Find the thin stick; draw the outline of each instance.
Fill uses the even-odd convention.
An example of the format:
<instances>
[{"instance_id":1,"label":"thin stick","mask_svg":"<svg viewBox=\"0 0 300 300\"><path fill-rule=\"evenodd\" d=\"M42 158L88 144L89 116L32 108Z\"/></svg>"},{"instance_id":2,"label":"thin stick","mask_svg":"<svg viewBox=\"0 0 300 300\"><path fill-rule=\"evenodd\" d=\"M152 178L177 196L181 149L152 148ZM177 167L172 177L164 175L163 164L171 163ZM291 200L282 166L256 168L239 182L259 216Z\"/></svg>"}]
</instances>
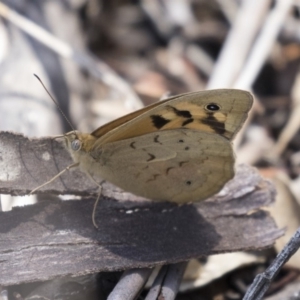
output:
<instances>
[{"instance_id":1,"label":"thin stick","mask_svg":"<svg viewBox=\"0 0 300 300\"><path fill-rule=\"evenodd\" d=\"M270 266L266 270L266 271L256 276L252 284L245 295L243 300L261 300L268 289L271 283L274 278L278 273L282 267L290 258L300 247L300 226L294 235L277 256Z\"/></svg>"},{"instance_id":2,"label":"thin stick","mask_svg":"<svg viewBox=\"0 0 300 300\"><path fill-rule=\"evenodd\" d=\"M168 271L164 280L164 282L159 295L158 298L159 299L174 300L179 290L179 287L187 265L187 262L182 262L178 263L169 265Z\"/></svg>"},{"instance_id":3,"label":"thin stick","mask_svg":"<svg viewBox=\"0 0 300 300\"><path fill-rule=\"evenodd\" d=\"M158 299L158 297L161 291L162 286L168 270L168 265L164 265L160 270L153 283L145 299L146 300L154 300Z\"/></svg>"},{"instance_id":4,"label":"thin stick","mask_svg":"<svg viewBox=\"0 0 300 300\"><path fill-rule=\"evenodd\" d=\"M270 53L278 35L282 27L286 17L292 6L294 0L278 0L270 11L265 21L260 33L257 38L254 44L247 60L239 77L234 84L233 88L249 89L252 85L267 58ZM259 3L261 1L256 1Z\"/></svg>"},{"instance_id":5,"label":"thin stick","mask_svg":"<svg viewBox=\"0 0 300 300\"><path fill-rule=\"evenodd\" d=\"M146 268L143 268L139 269L134 269L128 270L124 272L121 278L110 294L107 299L110 300L123 299L132 300L137 299L140 292L143 287L146 283L148 279L152 272L152 269Z\"/></svg>"},{"instance_id":6,"label":"thin stick","mask_svg":"<svg viewBox=\"0 0 300 300\"><path fill-rule=\"evenodd\" d=\"M80 164L79 163L75 163L71 165L70 165L56 175L51 179L45 183L32 190L29 194L30 195L37 191L39 189L49 184L59 177L64 173L72 168L76 167Z\"/></svg>"},{"instance_id":7,"label":"thin stick","mask_svg":"<svg viewBox=\"0 0 300 300\"><path fill-rule=\"evenodd\" d=\"M244 67L245 61L249 52L250 52L253 41L263 22L271 1L267 0L259 1L248 0L243 1L232 27L224 44L221 52L215 65L213 73L206 88L208 89L224 87L229 88L233 86L241 71ZM250 18L252 22L249 22Z\"/></svg>"}]
</instances>

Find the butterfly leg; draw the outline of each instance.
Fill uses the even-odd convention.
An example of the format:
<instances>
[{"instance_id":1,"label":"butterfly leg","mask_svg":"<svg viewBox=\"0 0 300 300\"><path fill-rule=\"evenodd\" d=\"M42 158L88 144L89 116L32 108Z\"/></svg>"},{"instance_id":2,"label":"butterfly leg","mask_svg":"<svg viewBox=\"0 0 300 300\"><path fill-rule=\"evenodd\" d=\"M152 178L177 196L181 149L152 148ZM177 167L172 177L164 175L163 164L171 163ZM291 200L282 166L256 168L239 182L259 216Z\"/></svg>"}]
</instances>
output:
<instances>
[{"instance_id":1,"label":"butterfly leg","mask_svg":"<svg viewBox=\"0 0 300 300\"><path fill-rule=\"evenodd\" d=\"M86 173L91 180L92 181L99 187L99 192L96 200L94 204L92 215L92 222L95 228L98 229L98 226L95 219L95 215L97 206L101 196L102 191L102 187L101 183L103 182L98 183L92 176L90 173L86 172Z\"/></svg>"},{"instance_id":2,"label":"butterfly leg","mask_svg":"<svg viewBox=\"0 0 300 300\"><path fill-rule=\"evenodd\" d=\"M30 195L32 194L41 188L49 184L55 180L59 177L64 173L72 168L76 167L80 164L79 163L75 163L71 165L70 165L56 175L51 179L45 183L32 190L29 194Z\"/></svg>"},{"instance_id":3,"label":"butterfly leg","mask_svg":"<svg viewBox=\"0 0 300 300\"><path fill-rule=\"evenodd\" d=\"M99 192L96 200L93 207L92 218L92 222L95 228L98 229L98 226L95 219L95 215L97 206L101 196L102 190L102 188L100 184L99 186Z\"/></svg>"},{"instance_id":4,"label":"butterfly leg","mask_svg":"<svg viewBox=\"0 0 300 300\"><path fill-rule=\"evenodd\" d=\"M100 189L102 188L101 183L99 183L94 179L90 173L86 172L86 173L90 180L94 182Z\"/></svg>"}]
</instances>

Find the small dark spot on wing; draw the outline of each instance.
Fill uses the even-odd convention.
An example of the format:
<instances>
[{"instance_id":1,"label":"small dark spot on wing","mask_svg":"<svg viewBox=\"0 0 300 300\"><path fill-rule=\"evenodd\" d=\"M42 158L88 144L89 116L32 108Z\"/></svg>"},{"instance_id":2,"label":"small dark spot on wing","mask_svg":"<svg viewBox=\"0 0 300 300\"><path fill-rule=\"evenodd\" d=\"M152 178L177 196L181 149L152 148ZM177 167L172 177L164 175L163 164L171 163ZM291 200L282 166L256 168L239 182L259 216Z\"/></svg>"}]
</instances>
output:
<instances>
[{"instance_id":1,"label":"small dark spot on wing","mask_svg":"<svg viewBox=\"0 0 300 300\"><path fill-rule=\"evenodd\" d=\"M146 161L148 162L153 160L157 157L156 156L150 153L148 153L149 157L150 158Z\"/></svg>"},{"instance_id":2,"label":"small dark spot on wing","mask_svg":"<svg viewBox=\"0 0 300 300\"><path fill-rule=\"evenodd\" d=\"M179 162L179 166L181 167L185 164L189 162L187 161L181 161L183 162Z\"/></svg>"},{"instance_id":3,"label":"small dark spot on wing","mask_svg":"<svg viewBox=\"0 0 300 300\"><path fill-rule=\"evenodd\" d=\"M160 174L155 174L151 177L153 178L148 179L147 182L155 181L157 178L158 176L159 178Z\"/></svg>"},{"instance_id":4,"label":"small dark spot on wing","mask_svg":"<svg viewBox=\"0 0 300 300\"><path fill-rule=\"evenodd\" d=\"M168 176L169 171L175 168L173 167L168 167L170 168L167 168L166 173Z\"/></svg>"},{"instance_id":5,"label":"small dark spot on wing","mask_svg":"<svg viewBox=\"0 0 300 300\"><path fill-rule=\"evenodd\" d=\"M131 148L136 149L135 144L135 142L132 142L130 145Z\"/></svg>"},{"instance_id":6,"label":"small dark spot on wing","mask_svg":"<svg viewBox=\"0 0 300 300\"><path fill-rule=\"evenodd\" d=\"M157 143L161 144L162 146L162 143L158 140L159 136L160 135L156 135L154 139L154 142Z\"/></svg>"},{"instance_id":7,"label":"small dark spot on wing","mask_svg":"<svg viewBox=\"0 0 300 300\"><path fill-rule=\"evenodd\" d=\"M186 180L186 185L190 186L192 183L192 181L188 180L187 182Z\"/></svg>"}]
</instances>

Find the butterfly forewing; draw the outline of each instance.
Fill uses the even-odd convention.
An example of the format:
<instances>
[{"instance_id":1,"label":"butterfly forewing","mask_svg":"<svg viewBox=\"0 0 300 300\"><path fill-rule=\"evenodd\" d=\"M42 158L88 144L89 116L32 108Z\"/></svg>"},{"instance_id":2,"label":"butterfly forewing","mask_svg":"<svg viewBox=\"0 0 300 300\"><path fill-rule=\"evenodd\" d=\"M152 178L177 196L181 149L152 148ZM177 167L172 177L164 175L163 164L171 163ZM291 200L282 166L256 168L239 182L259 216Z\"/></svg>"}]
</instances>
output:
<instances>
[{"instance_id":1,"label":"butterfly forewing","mask_svg":"<svg viewBox=\"0 0 300 300\"><path fill-rule=\"evenodd\" d=\"M238 90L228 90L224 89L183 94L154 104L110 123L93 132L92 135L99 137L97 144L99 146L107 143L144 135L153 132L159 132L164 130L180 128L191 129L218 134L231 141L243 124L252 105L253 99L249 92ZM210 110L211 104L214 109Z\"/></svg>"}]
</instances>

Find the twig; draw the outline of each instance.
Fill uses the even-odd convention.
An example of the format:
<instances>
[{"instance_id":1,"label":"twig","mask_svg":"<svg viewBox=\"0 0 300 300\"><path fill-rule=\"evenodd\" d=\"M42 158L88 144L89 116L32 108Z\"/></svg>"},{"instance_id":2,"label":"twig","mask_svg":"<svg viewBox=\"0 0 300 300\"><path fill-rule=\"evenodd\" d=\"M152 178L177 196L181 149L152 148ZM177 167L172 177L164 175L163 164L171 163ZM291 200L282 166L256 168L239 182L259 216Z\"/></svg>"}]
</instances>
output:
<instances>
[{"instance_id":1,"label":"twig","mask_svg":"<svg viewBox=\"0 0 300 300\"><path fill-rule=\"evenodd\" d=\"M297 132L300 126L300 117L299 119L300 111L300 104L298 104L292 111L288 121L281 132L279 137L273 150L273 154L276 158L280 156L285 149L288 144L295 135Z\"/></svg>"},{"instance_id":2,"label":"twig","mask_svg":"<svg viewBox=\"0 0 300 300\"><path fill-rule=\"evenodd\" d=\"M300 120L299 116L300 112L300 90L299 86L300 82L300 73L299 73L296 78L293 88L292 92L293 108L290 116L287 123L281 131L281 132L277 141L275 145L273 153L274 159L277 159L282 153L285 149L288 144L295 135L297 132L300 126Z\"/></svg>"},{"instance_id":3,"label":"twig","mask_svg":"<svg viewBox=\"0 0 300 300\"><path fill-rule=\"evenodd\" d=\"M195 44L192 44L187 46L186 51L186 55L191 62L202 72L207 76L210 76L213 70L213 61L212 59L202 48Z\"/></svg>"},{"instance_id":4,"label":"twig","mask_svg":"<svg viewBox=\"0 0 300 300\"><path fill-rule=\"evenodd\" d=\"M252 85L263 65L266 59L269 54L274 43L281 29L287 14L293 3L293 0L279 0L275 2L274 1L275 5L270 12L258 37L246 63L243 69L243 71L234 85L235 88L249 89Z\"/></svg>"},{"instance_id":5,"label":"twig","mask_svg":"<svg viewBox=\"0 0 300 300\"><path fill-rule=\"evenodd\" d=\"M169 265L168 272L165 279L159 296L158 299L172 300L175 299L176 295L177 295L182 278L187 265L187 262L180 262L182 263L172 264L174 265Z\"/></svg>"},{"instance_id":6,"label":"twig","mask_svg":"<svg viewBox=\"0 0 300 300\"><path fill-rule=\"evenodd\" d=\"M261 1L245 0L241 6L238 15L226 40L221 53L215 66L215 68L208 84L207 89L226 87L228 88L232 86L237 77L241 71L254 39L264 19L264 17L271 1L267 0ZM249 22L250 18L252 22Z\"/></svg>"},{"instance_id":7,"label":"twig","mask_svg":"<svg viewBox=\"0 0 300 300\"><path fill-rule=\"evenodd\" d=\"M127 83L127 82L117 75L115 71L111 69L108 65L98 59L91 54L81 52L72 48L66 43L62 41L36 24L12 10L7 6L0 2L0 15L28 34L53 51L63 57L71 60L78 64L82 68L88 71L96 78L101 80L106 84L119 92L122 96L128 107L135 109L141 108L143 105L141 101L135 93Z\"/></svg>"},{"instance_id":8,"label":"twig","mask_svg":"<svg viewBox=\"0 0 300 300\"><path fill-rule=\"evenodd\" d=\"M137 296L147 281L152 271L152 269L144 268L142 269L135 269L129 270L124 272L121 278L117 284L114 289L110 294L108 298L108 300L120 300L124 299L131 300L136 299Z\"/></svg>"},{"instance_id":9,"label":"twig","mask_svg":"<svg viewBox=\"0 0 300 300\"><path fill-rule=\"evenodd\" d=\"M145 299L146 300L155 300L157 299L160 292L166 275L168 270L168 266L166 265L164 265L160 270L151 287Z\"/></svg>"},{"instance_id":10,"label":"twig","mask_svg":"<svg viewBox=\"0 0 300 300\"><path fill-rule=\"evenodd\" d=\"M272 281L282 267L299 248L300 246L300 229L299 227L294 235L287 244L277 256L271 265L267 268L265 272L257 275L254 280L254 281L248 290L243 299L244 300L261 300L268 289Z\"/></svg>"}]
</instances>

